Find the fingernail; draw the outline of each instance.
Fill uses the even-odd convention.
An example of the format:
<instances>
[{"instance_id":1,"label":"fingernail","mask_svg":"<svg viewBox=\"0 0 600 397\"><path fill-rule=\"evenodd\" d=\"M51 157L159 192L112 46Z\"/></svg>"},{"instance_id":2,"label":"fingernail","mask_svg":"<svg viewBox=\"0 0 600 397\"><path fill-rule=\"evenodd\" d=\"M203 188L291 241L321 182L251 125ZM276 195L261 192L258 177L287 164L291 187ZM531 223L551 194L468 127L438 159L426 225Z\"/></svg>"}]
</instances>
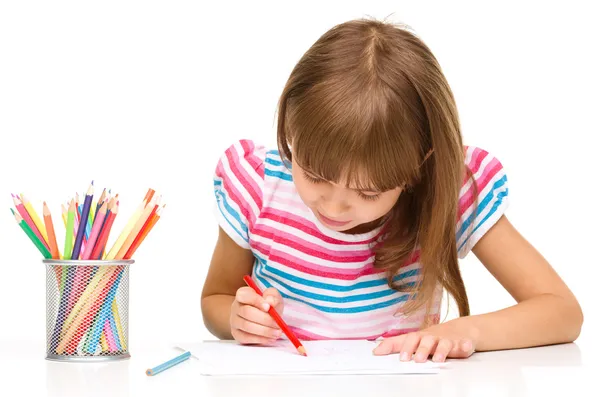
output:
<instances>
[{"instance_id":1,"label":"fingernail","mask_svg":"<svg viewBox=\"0 0 600 397\"><path fill-rule=\"evenodd\" d=\"M282 335L282 331L280 330L276 331L273 332L274 337L278 338Z\"/></svg>"},{"instance_id":2,"label":"fingernail","mask_svg":"<svg viewBox=\"0 0 600 397\"><path fill-rule=\"evenodd\" d=\"M421 362L426 360L426 356L424 354L420 353L418 353L417 355L416 353L414 360L418 362Z\"/></svg>"},{"instance_id":3,"label":"fingernail","mask_svg":"<svg viewBox=\"0 0 600 397\"><path fill-rule=\"evenodd\" d=\"M263 303L262 306L262 308L266 311L268 311L270 307L271 306L267 303Z\"/></svg>"},{"instance_id":4,"label":"fingernail","mask_svg":"<svg viewBox=\"0 0 600 397\"><path fill-rule=\"evenodd\" d=\"M410 357L409 358L409 353L407 352L402 352L400 356L400 360L403 361L409 361Z\"/></svg>"},{"instance_id":5,"label":"fingernail","mask_svg":"<svg viewBox=\"0 0 600 397\"><path fill-rule=\"evenodd\" d=\"M443 359L442 355L435 354L437 355L434 355L432 360L435 362L442 362L443 360Z\"/></svg>"},{"instance_id":6,"label":"fingernail","mask_svg":"<svg viewBox=\"0 0 600 397\"><path fill-rule=\"evenodd\" d=\"M271 305L272 306L274 306L275 303L273 298L270 296L269 295L266 299L267 303Z\"/></svg>"}]
</instances>

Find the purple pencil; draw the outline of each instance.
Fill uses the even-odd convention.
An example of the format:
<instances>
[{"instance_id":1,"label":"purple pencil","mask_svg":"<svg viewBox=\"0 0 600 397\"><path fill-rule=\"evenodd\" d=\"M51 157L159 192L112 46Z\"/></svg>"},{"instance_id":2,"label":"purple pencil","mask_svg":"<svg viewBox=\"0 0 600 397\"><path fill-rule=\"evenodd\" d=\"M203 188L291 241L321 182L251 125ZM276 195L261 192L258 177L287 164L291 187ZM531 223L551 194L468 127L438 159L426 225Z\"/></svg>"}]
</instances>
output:
<instances>
[{"instance_id":1,"label":"purple pencil","mask_svg":"<svg viewBox=\"0 0 600 397\"><path fill-rule=\"evenodd\" d=\"M93 180L89 187L85 197L82 212L77 234L73 248L72 259L76 260L79 259L83 237L85 233L86 225L87 227L89 213L93 196Z\"/></svg>"}]
</instances>

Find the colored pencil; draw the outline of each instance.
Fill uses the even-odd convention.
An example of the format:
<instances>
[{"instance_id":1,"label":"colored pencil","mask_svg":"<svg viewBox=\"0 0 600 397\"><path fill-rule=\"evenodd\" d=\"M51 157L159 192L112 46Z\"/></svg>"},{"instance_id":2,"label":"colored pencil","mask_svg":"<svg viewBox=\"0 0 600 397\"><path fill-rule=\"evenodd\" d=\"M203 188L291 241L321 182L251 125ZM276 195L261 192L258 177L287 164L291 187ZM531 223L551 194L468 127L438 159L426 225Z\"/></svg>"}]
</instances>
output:
<instances>
[{"instance_id":1,"label":"colored pencil","mask_svg":"<svg viewBox=\"0 0 600 397\"><path fill-rule=\"evenodd\" d=\"M294 345L299 353L304 356L307 356L306 350L299 340L280 316L277 312L274 307L271 306L268 311L271 316ZM263 293L250 276L246 275L243 278L247 285L251 287L258 295L263 296Z\"/></svg>"},{"instance_id":2,"label":"colored pencil","mask_svg":"<svg viewBox=\"0 0 600 397\"><path fill-rule=\"evenodd\" d=\"M131 245L134 240L137 236L148 219L151 213L155 209L154 199L146 204L146 206L140 216L137 220L133 228L129 234L120 248L116 256L117 259L123 259L127 251Z\"/></svg>"},{"instance_id":3,"label":"colored pencil","mask_svg":"<svg viewBox=\"0 0 600 397\"><path fill-rule=\"evenodd\" d=\"M61 204L62 216L63 222L66 229L67 223L67 211L68 211L64 204Z\"/></svg>"},{"instance_id":4,"label":"colored pencil","mask_svg":"<svg viewBox=\"0 0 600 397\"><path fill-rule=\"evenodd\" d=\"M105 221L100 234L94 247L94 249L91 254L91 258L95 260L100 259L101 254L103 246L105 246L107 241L114 221L117 215L118 211L118 202L111 204L109 201L109 211L105 217L106 221Z\"/></svg>"},{"instance_id":5,"label":"colored pencil","mask_svg":"<svg viewBox=\"0 0 600 397\"><path fill-rule=\"evenodd\" d=\"M63 256L65 260L69 260L72 258L73 236L74 235L73 230L74 230L75 212L76 212L74 200L71 200L68 211L66 232L65 239L65 245L64 249Z\"/></svg>"},{"instance_id":6,"label":"colored pencil","mask_svg":"<svg viewBox=\"0 0 600 397\"><path fill-rule=\"evenodd\" d=\"M47 233L48 239L48 243L50 247L50 251L52 255L52 259L60 259L61 255L58 247L54 228L51 213L48 207L46 202L44 200L43 205L43 214L45 226Z\"/></svg>"},{"instance_id":7,"label":"colored pencil","mask_svg":"<svg viewBox=\"0 0 600 397\"><path fill-rule=\"evenodd\" d=\"M15 217L16 221L29 238L44 257L44 258L48 259L53 258L51 254L42 243L30 227L21 216L19 213L11 209L11 211Z\"/></svg>"},{"instance_id":8,"label":"colored pencil","mask_svg":"<svg viewBox=\"0 0 600 397\"><path fill-rule=\"evenodd\" d=\"M188 351L168 361L153 368L146 370L146 376L153 376L182 362L183 362L191 357L191 353Z\"/></svg>"},{"instance_id":9,"label":"colored pencil","mask_svg":"<svg viewBox=\"0 0 600 397\"><path fill-rule=\"evenodd\" d=\"M48 236L44 224L33 207L30 201L26 198L24 194L21 194L21 199L24 206L31 217L31 218L42 235L45 242L48 242Z\"/></svg>"},{"instance_id":10,"label":"colored pencil","mask_svg":"<svg viewBox=\"0 0 600 397\"><path fill-rule=\"evenodd\" d=\"M82 260L86 260L90 259L91 255L100 232L103 225L103 222L107 212L107 205L108 204L104 203L101 208L97 215L92 228L89 239L86 246L86 249L82 255Z\"/></svg>"},{"instance_id":11,"label":"colored pencil","mask_svg":"<svg viewBox=\"0 0 600 397\"><path fill-rule=\"evenodd\" d=\"M145 206L145 202L142 202L135 211L130 218L116 241L111 249L106 256L105 259L109 260L116 259L117 254L131 231L134 227Z\"/></svg>"},{"instance_id":12,"label":"colored pencil","mask_svg":"<svg viewBox=\"0 0 600 397\"><path fill-rule=\"evenodd\" d=\"M85 197L77 234L75 241L71 258L77 260L79 258L83 236L84 236L90 209L91 203L93 196L93 180L89 187Z\"/></svg>"},{"instance_id":13,"label":"colored pencil","mask_svg":"<svg viewBox=\"0 0 600 397\"><path fill-rule=\"evenodd\" d=\"M15 206L20 215L38 238L40 240L47 250L49 250L49 248L37 226L35 224L27 210L23 204L20 198L16 195L12 195Z\"/></svg>"},{"instance_id":14,"label":"colored pencil","mask_svg":"<svg viewBox=\"0 0 600 397\"><path fill-rule=\"evenodd\" d=\"M162 211L165 208L166 204L161 208L157 209L155 208L156 211L153 213L140 233L136 238L127 252L124 258L126 259L130 259L152 229L153 227L160 218Z\"/></svg>"}]
</instances>

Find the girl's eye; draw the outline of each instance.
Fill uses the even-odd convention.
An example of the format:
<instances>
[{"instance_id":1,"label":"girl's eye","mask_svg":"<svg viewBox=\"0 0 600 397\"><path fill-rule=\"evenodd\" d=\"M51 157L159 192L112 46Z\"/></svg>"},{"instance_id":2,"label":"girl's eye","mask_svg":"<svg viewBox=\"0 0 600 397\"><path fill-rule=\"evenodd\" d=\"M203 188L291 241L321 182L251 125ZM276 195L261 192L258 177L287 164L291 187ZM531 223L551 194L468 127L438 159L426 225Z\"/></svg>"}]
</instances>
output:
<instances>
[{"instance_id":1,"label":"girl's eye","mask_svg":"<svg viewBox=\"0 0 600 397\"><path fill-rule=\"evenodd\" d=\"M381 194L367 195L361 192L358 192L359 197L364 200L369 201L374 201L378 199L379 199L380 195Z\"/></svg>"},{"instance_id":2,"label":"girl's eye","mask_svg":"<svg viewBox=\"0 0 600 397\"><path fill-rule=\"evenodd\" d=\"M309 182L314 183L320 183L324 181L322 179L311 175L304 171L303 172L304 176Z\"/></svg>"}]
</instances>

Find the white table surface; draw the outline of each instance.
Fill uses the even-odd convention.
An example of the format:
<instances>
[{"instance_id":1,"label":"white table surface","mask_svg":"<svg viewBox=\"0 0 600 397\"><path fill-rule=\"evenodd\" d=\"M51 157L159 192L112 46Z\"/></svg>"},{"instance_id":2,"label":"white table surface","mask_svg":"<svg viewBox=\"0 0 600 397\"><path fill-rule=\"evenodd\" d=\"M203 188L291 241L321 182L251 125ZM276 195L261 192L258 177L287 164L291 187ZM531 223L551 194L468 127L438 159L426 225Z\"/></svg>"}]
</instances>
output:
<instances>
[{"instance_id":1,"label":"white table surface","mask_svg":"<svg viewBox=\"0 0 600 397\"><path fill-rule=\"evenodd\" d=\"M600 395L595 384L600 375L595 353L582 347L575 343L520 350L478 353L467 360L451 360L439 374L415 375L342 376L208 377L199 375L196 360L190 359L153 377L146 376L144 371L182 353L172 345L155 346L131 345L131 359L107 363L65 363L46 360L42 343L0 342L0 396L30 395L35 396L179 396L258 396L263 397L333 395L368 397L373 396L428 395L453 396L536 396ZM592 389L584 390L585 385L590 385Z\"/></svg>"}]
</instances>

